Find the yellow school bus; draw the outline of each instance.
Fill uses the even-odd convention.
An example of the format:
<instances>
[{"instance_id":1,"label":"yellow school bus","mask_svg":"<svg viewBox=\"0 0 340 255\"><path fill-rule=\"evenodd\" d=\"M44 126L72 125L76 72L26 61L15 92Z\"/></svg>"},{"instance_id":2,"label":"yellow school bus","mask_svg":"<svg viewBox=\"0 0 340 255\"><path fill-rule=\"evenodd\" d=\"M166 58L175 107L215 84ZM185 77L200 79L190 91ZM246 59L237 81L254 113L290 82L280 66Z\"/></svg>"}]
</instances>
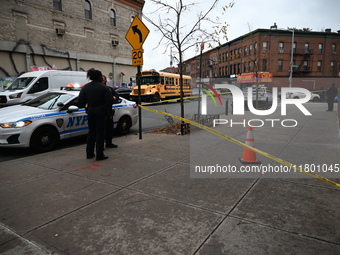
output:
<instances>
[{"instance_id":1,"label":"yellow school bus","mask_svg":"<svg viewBox=\"0 0 340 255\"><path fill-rule=\"evenodd\" d=\"M162 100L180 98L180 75L171 73L163 72L158 72L154 70L150 70L146 71L141 71L141 100L145 102L146 101L151 101L156 102ZM183 96L190 96L191 92L191 77L183 74ZM132 100L137 101L138 99L138 86L135 86L133 90L130 94Z\"/></svg>"}]
</instances>

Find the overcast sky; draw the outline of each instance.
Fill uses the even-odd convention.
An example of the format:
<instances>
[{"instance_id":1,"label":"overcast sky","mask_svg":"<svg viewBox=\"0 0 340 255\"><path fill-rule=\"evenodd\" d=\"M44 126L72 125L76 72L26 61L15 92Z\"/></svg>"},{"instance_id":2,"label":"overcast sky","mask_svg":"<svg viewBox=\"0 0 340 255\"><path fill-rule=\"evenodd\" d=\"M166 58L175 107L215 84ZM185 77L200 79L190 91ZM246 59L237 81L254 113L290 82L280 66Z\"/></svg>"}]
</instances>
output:
<instances>
[{"instance_id":1,"label":"overcast sky","mask_svg":"<svg viewBox=\"0 0 340 255\"><path fill-rule=\"evenodd\" d=\"M228 41L232 40L242 35L259 28L269 28L276 22L278 28L294 27L299 29L304 28L310 28L314 31L321 31L330 27L333 33L340 29L340 0L234 0L235 3L233 7L227 10L226 14L221 16L221 8L216 8L210 16L214 20L218 15L224 23L225 20L229 25L228 30ZM161 38L161 34L157 31L155 27L143 19L143 23L148 27L150 33L145 41L143 46L144 52L144 61L143 70L152 69L160 70L170 66L170 50L164 54L165 47L164 44L155 49L157 43ZM211 6L213 0L184 0L185 3L194 2L198 3L197 7L192 9L191 14L197 14L199 10L204 10ZM143 10L143 14L152 19L155 20L158 15L152 14L156 7L150 0L146 0ZM188 59L198 54L192 50L185 53L184 59ZM195 19L188 14L183 19L190 24L190 20ZM226 0L222 0L219 2L230 3ZM178 0L167 0L171 3Z\"/></svg>"}]
</instances>

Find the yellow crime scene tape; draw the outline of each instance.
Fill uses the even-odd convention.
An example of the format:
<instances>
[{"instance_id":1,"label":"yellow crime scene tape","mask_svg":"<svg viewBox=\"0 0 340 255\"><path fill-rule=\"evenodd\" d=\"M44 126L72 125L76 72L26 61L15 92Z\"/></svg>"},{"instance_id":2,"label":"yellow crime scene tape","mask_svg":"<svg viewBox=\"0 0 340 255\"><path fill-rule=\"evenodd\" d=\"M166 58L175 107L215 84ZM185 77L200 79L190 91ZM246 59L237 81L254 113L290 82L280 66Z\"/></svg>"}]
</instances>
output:
<instances>
[{"instance_id":1,"label":"yellow crime scene tape","mask_svg":"<svg viewBox=\"0 0 340 255\"><path fill-rule=\"evenodd\" d=\"M300 172L311 176L325 182L340 188L340 184L332 181L328 179L313 173L306 171L300 167L296 165L265 152L241 142L235 139L217 131L212 128L203 125L191 120L184 118L169 113L158 111L144 106L146 105L150 105L155 103L146 103L138 106L142 108L149 111L164 115L170 116L177 119L190 124L199 128L207 131L218 136L235 144L253 151L257 153L273 160L279 163L294 169ZM172 100L166 100L169 101L174 101ZM167 101L163 101L161 102L165 102ZM191 97L186 97L189 98Z\"/></svg>"}]
</instances>

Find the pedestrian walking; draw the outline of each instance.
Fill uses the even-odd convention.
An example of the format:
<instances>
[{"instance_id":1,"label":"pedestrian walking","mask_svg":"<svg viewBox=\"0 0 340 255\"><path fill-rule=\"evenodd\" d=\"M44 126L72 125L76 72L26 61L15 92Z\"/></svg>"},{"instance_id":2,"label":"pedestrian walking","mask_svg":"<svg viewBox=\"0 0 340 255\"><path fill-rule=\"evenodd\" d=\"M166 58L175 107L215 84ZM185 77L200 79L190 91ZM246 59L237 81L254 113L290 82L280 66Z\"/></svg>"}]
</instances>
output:
<instances>
[{"instance_id":1,"label":"pedestrian walking","mask_svg":"<svg viewBox=\"0 0 340 255\"><path fill-rule=\"evenodd\" d=\"M112 143L113 136L114 132L114 126L113 119L115 112L111 105L108 110L107 113L106 125L105 134L105 147L108 148L116 148L119 146L117 145ZM119 96L118 94L112 87L108 86L109 90L110 89L113 96L113 103L117 103ZM102 78L102 83L106 85L107 85L107 79L105 75L103 75Z\"/></svg>"},{"instance_id":2,"label":"pedestrian walking","mask_svg":"<svg viewBox=\"0 0 340 255\"><path fill-rule=\"evenodd\" d=\"M336 89L334 82L331 86L326 92L327 101L328 105L328 110L326 111L333 111L334 102L335 98L336 97L338 93L337 88Z\"/></svg>"},{"instance_id":3,"label":"pedestrian walking","mask_svg":"<svg viewBox=\"0 0 340 255\"><path fill-rule=\"evenodd\" d=\"M111 92L107 86L102 83L102 72L93 68L87 71L87 76L91 81L83 86L80 92L79 97L79 106L86 107L86 111L88 116L88 128L89 128L87 140L86 153L88 159L94 158L96 156L96 160L103 160L108 158L108 156L104 155L104 147L105 131L106 119L108 108L112 106L113 102L113 97ZM95 155L94 151L96 150L96 155Z\"/></svg>"}]
</instances>

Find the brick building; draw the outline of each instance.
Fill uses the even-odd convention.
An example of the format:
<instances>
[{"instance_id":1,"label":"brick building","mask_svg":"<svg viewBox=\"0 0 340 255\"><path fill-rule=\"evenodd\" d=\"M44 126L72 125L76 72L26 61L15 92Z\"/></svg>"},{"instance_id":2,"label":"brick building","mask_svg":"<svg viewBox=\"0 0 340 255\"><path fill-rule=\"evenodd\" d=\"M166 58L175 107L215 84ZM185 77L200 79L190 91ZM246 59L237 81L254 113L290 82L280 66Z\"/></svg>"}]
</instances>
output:
<instances>
[{"instance_id":1,"label":"brick building","mask_svg":"<svg viewBox=\"0 0 340 255\"><path fill-rule=\"evenodd\" d=\"M206 81L215 78L227 78L231 82L237 83L237 76L252 73L269 73L274 79L266 85L277 87L285 87L289 86L289 78L291 65L292 37L293 33L291 31L275 29L258 29L208 51L202 54L202 62L201 77ZM340 86L340 31L335 32L328 29L324 32L311 32L295 30L294 34L293 57L293 82L292 86L304 87L310 89L328 88L331 83L335 82L339 88ZM184 61L184 67L185 73L192 76L195 81L200 75L200 55Z\"/></svg>"},{"instance_id":2,"label":"brick building","mask_svg":"<svg viewBox=\"0 0 340 255\"><path fill-rule=\"evenodd\" d=\"M30 0L1 0L0 19L0 78L11 76L17 76L34 68L53 68L61 70L85 71L93 67L101 70L115 86L128 81L137 73L136 67L132 66L131 57L131 47L124 37L135 15L141 16L145 0Z\"/></svg>"}]
</instances>

